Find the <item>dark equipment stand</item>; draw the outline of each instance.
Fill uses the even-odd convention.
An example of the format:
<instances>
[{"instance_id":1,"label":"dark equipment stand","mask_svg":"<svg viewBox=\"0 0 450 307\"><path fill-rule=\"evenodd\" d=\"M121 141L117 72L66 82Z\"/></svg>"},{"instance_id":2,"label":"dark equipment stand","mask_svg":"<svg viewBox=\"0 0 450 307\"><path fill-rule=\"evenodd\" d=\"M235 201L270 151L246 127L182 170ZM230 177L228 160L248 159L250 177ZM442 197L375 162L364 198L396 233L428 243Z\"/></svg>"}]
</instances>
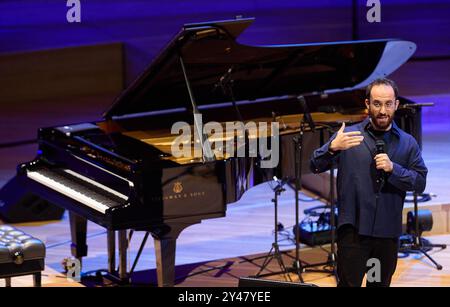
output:
<instances>
[{"instance_id":1,"label":"dark equipment stand","mask_svg":"<svg viewBox=\"0 0 450 307\"><path fill-rule=\"evenodd\" d=\"M270 250L266 256L260 269L254 277L257 278L274 275L284 274L286 281L293 282L290 276L282 258L282 254L280 251L278 241L278 196L286 190L283 187L285 183L284 181L280 181L278 185L273 189L275 194L272 200L274 204L274 241ZM276 259L282 272L272 272L265 274L260 274L265 270L269 264L273 259Z\"/></svg>"},{"instance_id":2,"label":"dark equipment stand","mask_svg":"<svg viewBox=\"0 0 450 307\"><path fill-rule=\"evenodd\" d=\"M414 253L420 253L424 255L436 266L437 270L442 270L443 266L439 264L427 253L434 248L446 249L446 244L432 244L427 240L421 236L422 232L419 222L418 195L415 191L413 194L414 212L414 233L410 235L410 241L411 243L404 247L400 246L400 252L405 254ZM414 136L418 143L420 148L422 149L422 142L421 137L422 133L421 120L420 120L422 107L430 107L434 106L434 103L407 103L398 108L403 109L412 113L402 117L401 125L407 127L411 130L411 134Z\"/></svg>"},{"instance_id":3,"label":"dark equipment stand","mask_svg":"<svg viewBox=\"0 0 450 307\"><path fill-rule=\"evenodd\" d=\"M295 225L297 225L295 232L295 259L290 271L298 274L300 280L302 280L301 273L311 272L318 273L324 273L334 275L337 283L338 281L335 245L335 218L334 191L334 162L331 166L330 171L330 201L331 215L330 219L331 235L331 250L328 254L328 259L324 262L309 264L302 264L300 257L300 243L299 198L299 192L302 188L301 179L301 170L303 151L303 136L305 129L305 125L304 121L305 117L309 122L308 125L314 133L315 126L309 114L306 110L305 115L300 124L300 132L298 136L294 137L295 148L294 152L295 156L295 185L294 189L295 195ZM331 269L316 269L316 267L331 267Z\"/></svg>"},{"instance_id":4,"label":"dark equipment stand","mask_svg":"<svg viewBox=\"0 0 450 307\"><path fill-rule=\"evenodd\" d=\"M330 220L331 236L330 251L328 254L328 258L327 262L316 264L314 266L321 266L319 265L330 267L330 270L323 270L322 272L329 273L334 276L337 284L339 283L339 280L337 272L337 264L336 241L336 215L335 192L335 183L334 185L335 177L335 161L332 159L330 169L330 180L329 185L330 192L329 196L330 200ZM330 139L335 132L332 127L327 125Z\"/></svg>"},{"instance_id":5,"label":"dark equipment stand","mask_svg":"<svg viewBox=\"0 0 450 307\"><path fill-rule=\"evenodd\" d=\"M331 266L330 273L335 276L336 284L340 283L337 272L337 264L336 241L336 217L335 212L336 214L335 197L334 199L335 194L334 187L335 187L334 183L335 173L335 162L336 161L332 160L330 170L330 216L331 238L331 249L328 255L328 261L326 265ZM335 132L329 129L330 135Z\"/></svg>"},{"instance_id":6,"label":"dark equipment stand","mask_svg":"<svg viewBox=\"0 0 450 307\"><path fill-rule=\"evenodd\" d=\"M446 249L446 244L432 244L421 236L422 232L419 225L418 199L418 195L415 191L413 195L414 205L414 223L415 229L413 234L411 234L412 238L411 237L412 244L404 248L400 248L400 252L405 254L414 253L420 253L424 255L436 266L437 270L442 270L443 267L432 258L428 253L428 251L434 248Z\"/></svg>"},{"instance_id":7,"label":"dark equipment stand","mask_svg":"<svg viewBox=\"0 0 450 307\"><path fill-rule=\"evenodd\" d=\"M295 195L295 223L296 227L295 232L295 256L293 264L289 271L294 272L299 276L299 280L303 283L302 272L311 272L333 274L337 279L335 254L334 245L334 236L335 238L334 229L335 210L334 207L334 186L330 186L331 206L332 211L331 215L332 241L331 253L329 253L327 262L308 264L302 264L300 257L300 234L299 211L299 192L302 187L302 169L303 143L303 136L305 129L305 119L312 132L315 132L315 125L310 114L305 100L303 96L299 96L298 99L302 107L304 115L300 123L300 130L298 135L293 138L294 145L295 165L295 185L294 189ZM330 179L330 184L334 182L334 172L332 164ZM313 269L316 267L322 267L325 266L331 266L332 270L324 269Z\"/></svg>"},{"instance_id":8,"label":"dark equipment stand","mask_svg":"<svg viewBox=\"0 0 450 307\"><path fill-rule=\"evenodd\" d=\"M304 115L300 123L300 130L298 135L293 138L294 145L295 165L295 186L294 190L295 196L295 223L296 227L295 242L295 256L294 261L290 270L294 272L298 275L300 282L304 282L303 281L302 273L304 272L304 267L300 259L300 240L299 219L299 191L301 188L301 170L303 150L303 146L304 122Z\"/></svg>"}]
</instances>

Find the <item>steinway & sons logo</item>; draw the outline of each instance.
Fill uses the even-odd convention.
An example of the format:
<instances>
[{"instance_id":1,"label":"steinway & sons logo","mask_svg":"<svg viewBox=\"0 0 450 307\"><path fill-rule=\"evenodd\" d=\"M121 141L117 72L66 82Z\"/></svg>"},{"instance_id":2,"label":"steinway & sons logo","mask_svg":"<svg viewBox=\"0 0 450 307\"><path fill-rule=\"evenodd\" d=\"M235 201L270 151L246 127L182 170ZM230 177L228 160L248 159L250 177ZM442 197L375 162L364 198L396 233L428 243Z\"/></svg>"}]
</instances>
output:
<instances>
[{"instance_id":1,"label":"steinway & sons logo","mask_svg":"<svg viewBox=\"0 0 450 307\"><path fill-rule=\"evenodd\" d=\"M181 182L175 182L173 186L173 192L179 194L177 193L181 193L183 191L183 187Z\"/></svg>"}]
</instances>

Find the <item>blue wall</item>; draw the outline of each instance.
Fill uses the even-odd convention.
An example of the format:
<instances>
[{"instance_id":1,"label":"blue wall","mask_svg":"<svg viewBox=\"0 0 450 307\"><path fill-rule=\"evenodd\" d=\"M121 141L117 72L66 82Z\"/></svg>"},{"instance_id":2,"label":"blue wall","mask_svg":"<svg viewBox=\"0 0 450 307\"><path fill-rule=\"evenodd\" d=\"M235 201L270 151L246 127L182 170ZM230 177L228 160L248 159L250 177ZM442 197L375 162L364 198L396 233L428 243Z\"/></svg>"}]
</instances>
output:
<instances>
[{"instance_id":1,"label":"blue wall","mask_svg":"<svg viewBox=\"0 0 450 307\"><path fill-rule=\"evenodd\" d=\"M243 43L256 44L300 43L343 40L353 39L352 12L352 0L317 0L313 1L259 0L247 1L239 0L216 1L196 0L189 1L135 0L126 1L112 0L81 0L82 23L69 24L66 20L66 0L26 0L2 1L0 3L0 52L10 52L54 48L109 42L124 42L126 54L126 81L130 81L139 73L170 38L184 23L233 18L238 15L245 17L256 17L256 22L240 37ZM381 23L369 23L366 19L367 8L365 0L357 0L357 39L396 37L415 41L419 47L415 57L450 56L450 1L438 0L381 0Z\"/></svg>"}]
</instances>

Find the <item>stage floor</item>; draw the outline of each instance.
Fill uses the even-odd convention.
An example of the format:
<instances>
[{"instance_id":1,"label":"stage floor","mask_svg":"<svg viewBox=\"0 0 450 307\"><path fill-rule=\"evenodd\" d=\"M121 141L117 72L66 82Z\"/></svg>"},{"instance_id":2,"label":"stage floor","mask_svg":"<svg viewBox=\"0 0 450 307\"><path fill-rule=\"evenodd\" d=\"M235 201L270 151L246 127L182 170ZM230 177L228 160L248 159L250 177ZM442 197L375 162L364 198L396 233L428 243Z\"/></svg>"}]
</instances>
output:
<instances>
[{"instance_id":1,"label":"stage floor","mask_svg":"<svg viewBox=\"0 0 450 307\"><path fill-rule=\"evenodd\" d=\"M178 265L176 269L176 287L238 287L239 278L254 275L258 272L269 250L263 253ZM397 269L392 281L392 287L450 287L450 248L442 250L436 249L429 253L434 259L444 267L440 272L425 257L414 254L399 259ZM116 285L93 278L94 274L84 277L80 283L68 280L64 274L60 273L61 269L54 269L52 265L47 265L42 277L43 287L99 287L103 286L110 287ZM334 276L325 272L311 272L307 271L301 275L304 283L311 284L321 287L336 287L336 282ZM132 286L156 286L156 270L140 268L132 277ZM301 248L299 255L303 264L314 264L326 261L327 253L319 248ZM279 281L286 281L299 282L299 276L293 272L288 275L278 274L261 278ZM12 278L12 286L20 286L27 287L32 286L32 276L27 276ZM274 258L260 274L275 273L280 272L280 267ZM296 252L290 248L283 255L284 265L291 268ZM437 235L426 238L435 243L450 242L450 235ZM311 268L320 270L328 268L321 266ZM86 259L86 263L90 263L94 260L90 257ZM0 279L0 287L4 285L4 281ZM49 254L54 256L54 251L49 250ZM324 249L329 250L328 244Z\"/></svg>"}]
</instances>

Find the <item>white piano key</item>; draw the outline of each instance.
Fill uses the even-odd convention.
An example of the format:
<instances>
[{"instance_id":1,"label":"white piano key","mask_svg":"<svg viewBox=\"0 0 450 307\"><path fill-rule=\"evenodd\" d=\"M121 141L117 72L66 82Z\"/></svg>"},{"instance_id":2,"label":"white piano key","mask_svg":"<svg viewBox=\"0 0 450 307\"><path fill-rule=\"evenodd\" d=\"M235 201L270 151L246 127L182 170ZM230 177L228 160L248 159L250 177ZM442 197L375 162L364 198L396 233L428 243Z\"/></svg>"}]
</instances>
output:
<instances>
[{"instance_id":1,"label":"white piano key","mask_svg":"<svg viewBox=\"0 0 450 307\"><path fill-rule=\"evenodd\" d=\"M87 196L48 177L42 174L38 171L28 171L27 176L31 179L36 181L56 191L77 201L91 208L104 214L109 207L106 205L99 202L98 201Z\"/></svg>"},{"instance_id":2,"label":"white piano key","mask_svg":"<svg viewBox=\"0 0 450 307\"><path fill-rule=\"evenodd\" d=\"M63 171L82 180L87 182L104 190L112 194L116 195L116 196L125 200L129 199L128 198L127 196L106 186L95 181L80 174L70 170L65 169Z\"/></svg>"}]
</instances>

